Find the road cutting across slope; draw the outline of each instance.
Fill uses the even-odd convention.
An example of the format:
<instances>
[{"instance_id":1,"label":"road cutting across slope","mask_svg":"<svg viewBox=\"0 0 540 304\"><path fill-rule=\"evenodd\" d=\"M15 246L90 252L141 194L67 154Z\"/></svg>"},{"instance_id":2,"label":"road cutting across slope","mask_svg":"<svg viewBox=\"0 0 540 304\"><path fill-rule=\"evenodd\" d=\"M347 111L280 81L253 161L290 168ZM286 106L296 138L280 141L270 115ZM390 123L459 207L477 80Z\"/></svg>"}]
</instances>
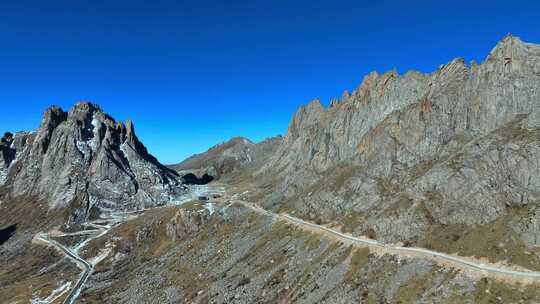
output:
<instances>
[{"instance_id":1,"label":"road cutting across slope","mask_svg":"<svg viewBox=\"0 0 540 304\"><path fill-rule=\"evenodd\" d=\"M251 203L235 199L233 195L233 199L231 202L240 204L258 213L272 218L276 220L281 220L305 230L318 233L322 233L340 241L363 247L368 247L376 253L385 254L391 254L409 258L418 258L431 260L443 266L453 267L461 270L470 275L477 277L491 277L507 281L525 283L540 283L540 272L523 269L512 269L517 267L484 262L474 258L458 256L422 248L397 246L362 237L357 237L320 225L308 222L293 216L286 214L280 214L271 212Z\"/></svg>"}]
</instances>

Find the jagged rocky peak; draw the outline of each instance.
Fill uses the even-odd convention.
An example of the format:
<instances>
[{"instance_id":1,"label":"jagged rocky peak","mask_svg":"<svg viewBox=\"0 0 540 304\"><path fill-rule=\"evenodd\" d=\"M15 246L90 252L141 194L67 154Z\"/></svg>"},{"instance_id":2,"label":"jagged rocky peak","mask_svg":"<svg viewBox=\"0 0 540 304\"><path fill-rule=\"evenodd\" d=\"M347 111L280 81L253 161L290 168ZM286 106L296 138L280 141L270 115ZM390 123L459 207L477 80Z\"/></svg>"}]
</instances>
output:
<instances>
[{"instance_id":1,"label":"jagged rocky peak","mask_svg":"<svg viewBox=\"0 0 540 304\"><path fill-rule=\"evenodd\" d=\"M498 42L496 46L493 48L488 57L493 58L509 60L513 59L521 59L528 56L531 51L535 49L539 50L538 46L533 44L529 44L524 42L518 37L509 34L502 39L502 40Z\"/></svg>"},{"instance_id":2,"label":"jagged rocky peak","mask_svg":"<svg viewBox=\"0 0 540 304\"><path fill-rule=\"evenodd\" d=\"M42 122L41 127L41 129L46 128L54 128L62 122L66 120L67 116L67 113L63 111L63 109L57 106L51 106L45 111Z\"/></svg>"},{"instance_id":3,"label":"jagged rocky peak","mask_svg":"<svg viewBox=\"0 0 540 304\"><path fill-rule=\"evenodd\" d=\"M72 210L73 219L87 217L92 210L111 209L133 209L167 203L183 193L185 189L176 173L160 164L154 157L149 154L146 148L138 139L132 122L128 120L127 125L117 122L98 106L88 102L78 102L67 112L56 106L48 108L45 112L40 127L36 132L15 134L16 144L10 146L17 165L4 165L0 175L0 181L11 197L28 196L47 202L50 209L68 208ZM2 143L2 152L6 149Z\"/></svg>"},{"instance_id":4,"label":"jagged rocky peak","mask_svg":"<svg viewBox=\"0 0 540 304\"><path fill-rule=\"evenodd\" d=\"M262 176L281 176L281 190L285 193L291 189L302 189L314 183L327 170L340 163L351 162L368 168L375 177L387 178L400 171L435 159L440 151L452 138L463 133L483 134L494 130L515 119L517 115L538 115L540 95L540 46L523 42L518 38L510 35L503 38L480 65L473 64L469 68L462 58L455 59L428 74L409 72L399 76L395 70L381 74L374 72L366 76L359 87L350 94L345 94L327 110L316 100L299 109L292 119L284 141L260 172Z\"/></svg>"},{"instance_id":5,"label":"jagged rocky peak","mask_svg":"<svg viewBox=\"0 0 540 304\"><path fill-rule=\"evenodd\" d=\"M325 109L320 100L321 99L316 98L310 102L306 105L300 107L298 111L295 114L289 125L288 131L285 140L290 141L298 137L300 130L304 130L311 127L316 127L320 123L321 119L325 112Z\"/></svg>"},{"instance_id":6,"label":"jagged rocky peak","mask_svg":"<svg viewBox=\"0 0 540 304\"><path fill-rule=\"evenodd\" d=\"M126 124L126 136L129 141L134 142L135 140L135 132L133 122L130 120L128 120Z\"/></svg>"}]
</instances>

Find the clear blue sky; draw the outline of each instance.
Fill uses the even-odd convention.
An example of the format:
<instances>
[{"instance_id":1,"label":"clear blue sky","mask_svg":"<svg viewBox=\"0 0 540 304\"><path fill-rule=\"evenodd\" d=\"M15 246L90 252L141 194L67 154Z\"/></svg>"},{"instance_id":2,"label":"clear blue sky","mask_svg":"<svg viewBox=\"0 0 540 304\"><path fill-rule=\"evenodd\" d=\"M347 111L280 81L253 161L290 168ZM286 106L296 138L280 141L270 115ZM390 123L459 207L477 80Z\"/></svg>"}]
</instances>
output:
<instances>
[{"instance_id":1,"label":"clear blue sky","mask_svg":"<svg viewBox=\"0 0 540 304\"><path fill-rule=\"evenodd\" d=\"M400 73L412 69L428 72L456 57L480 61L506 33L511 32L526 41L540 43L540 1L290 1L133 1L20 1L0 2L0 130L36 129L43 111L48 105L55 104L68 108L77 100L92 100L118 120L133 119L140 138L163 163L173 163L231 137L241 135L257 140L284 132L293 113L301 105L318 96L326 103L346 89L351 90L359 85L364 75L374 70L385 71L396 67Z\"/></svg>"}]
</instances>

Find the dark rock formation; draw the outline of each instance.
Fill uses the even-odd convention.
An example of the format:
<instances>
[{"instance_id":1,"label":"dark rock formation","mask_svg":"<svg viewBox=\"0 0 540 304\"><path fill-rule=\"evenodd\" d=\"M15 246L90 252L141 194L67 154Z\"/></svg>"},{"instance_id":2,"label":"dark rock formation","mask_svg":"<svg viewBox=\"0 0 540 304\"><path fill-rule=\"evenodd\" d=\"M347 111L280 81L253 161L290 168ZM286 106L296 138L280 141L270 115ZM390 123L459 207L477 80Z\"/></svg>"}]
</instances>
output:
<instances>
[{"instance_id":1,"label":"dark rock formation","mask_svg":"<svg viewBox=\"0 0 540 304\"><path fill-rule=\"evenodd\" d=\"M17 226L15 225L11 225L5 228L1 229L0 230L0 245L2 245L12 237L15 233L17 229Z\"/></svg>"},{"instance_id":2,"label":"dark rock formation","mask_svg":"<svg viewBox=\"0 0 540 304\"><path fill-rule=\"evenodd\" d=\"M195 174L191 173L189 173L182 176L182 180L184 184L193 185L204 185L209 183L213 181L214 179L213 177L205 173L202 177L198 178Z\"/></svg>"}]
</instances>

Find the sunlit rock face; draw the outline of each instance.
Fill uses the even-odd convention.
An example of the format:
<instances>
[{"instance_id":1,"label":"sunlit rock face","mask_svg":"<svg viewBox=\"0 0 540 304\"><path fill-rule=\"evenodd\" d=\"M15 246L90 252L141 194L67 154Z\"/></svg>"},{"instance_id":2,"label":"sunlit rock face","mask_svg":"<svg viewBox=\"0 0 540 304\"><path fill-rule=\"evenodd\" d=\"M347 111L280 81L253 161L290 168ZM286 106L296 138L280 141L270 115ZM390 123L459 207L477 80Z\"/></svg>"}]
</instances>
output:
<instances>
[{"instance_id":1,"label":"sunlit rock face","mask_svg":"<svg viewBox=\"0 0 540 304\"><path fill-rule=\"evenodd\" d=\"M325 109L317 99L299 109L291 121L288 131L277 151L258 172L258 178L272 176L278 183L267 199L268 205L278 205L284 201L294 201L294 209L303 214L328 220L342 217L352 213L363 216L358 232L374 231L390 240L406 239L417 236L434 223L473 224L485 224L507 214L512 206L521 206L533 203L540 199L540 169L538 165L539 145L538 131L540 112L540 46L523 42L519 38L509 35L500 41L481 64L467 64L461 59L455 59L429 74L410 72L400 76L394 70L383 74L373 73L367 76L359 88L351 93L345 92L341 98ZM395 215L390 216L383 210L393 210L390 206L401 206Z\"/></svg>"},{"instance_id":2,"label":"sunlit rock face","mask_svg":"<svg viewBox=\"0 0 540 304\"><path fill-rule=\"evenodd\" d=\"M72 210L70 219L75 221L86 218L91 210L108 209L134 209L164 204L174 199L185 190L177 174L160 164L137 138L132 122L123 123L117 122L94 104L83 102L76 104L68 113L57 107L52 107L46 110L39 129L34 132L16 134L12 139L2 141L2 181L10 197L28 196L35 197L47 202L50 209L68 209ZM5 149L11 149L6 153L12 156L6 157Z\"/></svg>"}]
</instances>

